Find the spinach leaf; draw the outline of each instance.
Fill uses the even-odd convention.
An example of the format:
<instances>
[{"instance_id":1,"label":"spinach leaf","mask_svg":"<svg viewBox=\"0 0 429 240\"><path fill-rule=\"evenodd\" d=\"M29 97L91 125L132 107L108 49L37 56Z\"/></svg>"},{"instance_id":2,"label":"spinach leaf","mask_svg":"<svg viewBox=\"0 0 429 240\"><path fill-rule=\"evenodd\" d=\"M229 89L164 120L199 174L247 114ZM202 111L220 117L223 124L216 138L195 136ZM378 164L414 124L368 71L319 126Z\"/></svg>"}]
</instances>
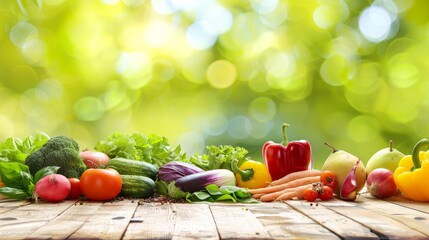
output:
<instances>
[{"instance_id":1,"label":"spinach leaf","mask_svg":"<svg viewBox=\"0 0 429 240\"><path fill-rule=\"evenodd\" d=\"M225 201L229 202L254 203L260 202L256 200L252 198L251 199L251 195L246 189L234 186L223 186L219 187L215 184L211 184L206 186L205 190L187 194L186 199L189 202L218 202Z\"/></svg>"}]
</instances>

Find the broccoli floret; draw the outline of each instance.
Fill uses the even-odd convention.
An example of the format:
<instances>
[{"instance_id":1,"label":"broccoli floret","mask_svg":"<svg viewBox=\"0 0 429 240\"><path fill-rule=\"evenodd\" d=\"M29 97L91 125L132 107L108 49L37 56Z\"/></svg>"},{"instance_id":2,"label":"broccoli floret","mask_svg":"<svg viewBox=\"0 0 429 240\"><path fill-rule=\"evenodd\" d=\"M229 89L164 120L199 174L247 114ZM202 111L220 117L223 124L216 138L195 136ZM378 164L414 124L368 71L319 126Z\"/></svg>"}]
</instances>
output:
<instances>
[{"instance_id":1,"label":"broccoli floret","mask_svg":"<svg viewBox=\"0 0 429 240\"><path fill-rule=\"evenodd\" d=\"M60 167L57 172L69 178L79 178L86 169L87 168L79 154L79 147L77 142L73 139L69 137L65 136L57 136L50 139L43 146L43 147L36 151L31 154L26 158L25 163L29 168L31 174L34 175L38 171L44 167L49 166L56 166Z\"/></svg>"}]
</instances>

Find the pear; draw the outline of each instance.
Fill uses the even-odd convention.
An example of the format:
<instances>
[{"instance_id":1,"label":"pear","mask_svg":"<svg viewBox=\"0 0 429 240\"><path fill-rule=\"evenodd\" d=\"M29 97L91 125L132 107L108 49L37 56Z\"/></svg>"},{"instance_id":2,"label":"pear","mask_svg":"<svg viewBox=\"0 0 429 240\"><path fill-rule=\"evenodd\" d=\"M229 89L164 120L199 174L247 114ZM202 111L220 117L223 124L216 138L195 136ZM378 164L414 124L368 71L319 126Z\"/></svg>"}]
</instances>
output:
<instances>
[{"instance_id":1,"label":"pear","mask_svg":"<svg viewBox=\"0 0 429 240\"><path fill-rule=\"evenodd\" d=\"M368 176L374 169L381 168L389 169L390 171L395 172L395 171L398 166L400 160L405 156L403 153L392 147L394 141L390 140L389 145L391 145L387 148L382 149L376 152L368 161L366 165L366 172Z\"/></svg>"},{"instance_id":2,"label":"pear","mask_svg":"<svg viewBox=\"0 0 429 240\"><path fill-rule=\"evenodd\" d=\"M364 164L359 159L359 158L343 150L339 150L330 145L326 143L324 144L332 148L332 152L325 161L322 167L322 171L328 170L334 173L336 177L337 185L334 191L338 196L341 196L341 190L346 179L352 179L356 181L354 189L350 189L354 192L347 193L347 195L354 196L346 200L354 200L361 189L365 186L366 178L366 173ZM355 175L351 178L348 174L352 174Z\"/></svg>"}]
</instances>

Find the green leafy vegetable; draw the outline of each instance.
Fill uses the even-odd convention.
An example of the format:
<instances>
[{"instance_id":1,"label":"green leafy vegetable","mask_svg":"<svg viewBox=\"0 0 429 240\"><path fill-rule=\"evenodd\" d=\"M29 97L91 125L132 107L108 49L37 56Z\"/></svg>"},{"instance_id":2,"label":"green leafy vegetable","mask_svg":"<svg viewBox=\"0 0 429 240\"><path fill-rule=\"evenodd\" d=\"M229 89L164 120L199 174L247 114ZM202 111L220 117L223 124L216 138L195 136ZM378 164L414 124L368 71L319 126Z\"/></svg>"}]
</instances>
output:
<instances>
[{"instance_id":1,"label":"green leafy vegetable","mask_svg":"<svg viewBox=\"0 0 429 240\"><path fill-rule=\"evenodd\" d=\"M215 184L211 184L206 186L205 190L187 194L186 199L189 202L213 202L228 201L236 203L236 202L245 203L257 203L258 201L252 198L250 193L246 189L234 186L223 186L219 187Z\"/></svg>"},{"instance_id":2,"label":"green leafy vegetable","mask_svg":"<svg viewBox=\"0 0 429 240\"><path fill-rule=\"evenodd\" d=\"M11 162L0 162L0 176L2 180L5 185L5 187L0 188L0 193L10 198L15 199L23 200L24 199L32 199L34 191L35 185L40 179L48 175L52 174L57 173L59 167L55 166L48 166L40 170L36 173L34 177L30 174L27 166L23 164Z\"/></svg>"},{"instance_id":3,"label":"green leafy vegetable","mask_svg":"<svg viewBox=\"0 0 429 240\"><path fill-rule=\"evenodd\" d=\"M190 162L199 167L205 170L220 169L227 169L232 171L231 162L235 159L239 160L237 166L241 166L243 162L251 158L247 157L248 152L245 148L239 147L235 147L228 145L215 146L211 146L206 146L207 154L200 155L196 154L190 158Z\"/></svg>"},{"instance_id":4,"label":"green leafy vegetable","mask_svg":"<svg viewBox=\"0 0 429 240\"><path fill-rule=\"evenodd\" d=\"M20 138L10 137L4 140L0 145L0 161L9 162L16 162L23 163L28 155L41 148L50 138L47 134L42 132L37 134L34 136L28 135L25 139L21 140Z\"/></svg>"},{"instance_id":5,"label":"green leafy vegetable","mask_svg":"<svg viewBox=\"0 0 429 240\"><path fill-rule=\"evenodd\" d=\"M159 167L170 161L186 161L186 157L184 153L182 155L180 145L173 149L172 149L167 139L167 138L154 134L145 135L141 133L135 133L129 134L116 132L109 135L106 140L100 141L97 143L94 149L98 151L103 152L111 158L123 158L143 161L151 163L158 167Z\"/></svg>"}]
</instances>

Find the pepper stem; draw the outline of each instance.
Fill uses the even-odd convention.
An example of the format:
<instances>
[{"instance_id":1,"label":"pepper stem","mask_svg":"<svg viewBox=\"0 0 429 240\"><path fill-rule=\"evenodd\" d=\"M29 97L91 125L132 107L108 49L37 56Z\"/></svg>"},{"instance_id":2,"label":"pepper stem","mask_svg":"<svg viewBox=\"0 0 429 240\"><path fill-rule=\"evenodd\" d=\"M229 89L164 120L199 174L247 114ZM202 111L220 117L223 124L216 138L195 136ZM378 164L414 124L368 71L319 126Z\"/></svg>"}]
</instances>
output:
<instances>
[{"instance_id":1,"label":"pepper stem","mask_svg":"<svg viewBox=\"0 0 429 240\"><path fill-rule=\"evenodd\" d=\"M287 135L286 132L286 128L290 126L289 124L285 123L283 123L282 126L281 130L282 132L282 136L283 142L282 140L282 145L286 146L288 143Z\"/></svg>"},{"instance_id":2,"label":"pepper stem","mask_svg":"<svg viewBox=\"0 0 429 240\"><path fill-rule=\"evenodd\" d=\"M427 139L423 139L416 143L416 144L413 149L412 156L413 163L414 165L412 169L410 170L412 171L416 169L419 169L421 166L419 155L420 155L420 150L421 148L425 148L429 147L429 142Z\"/></svg>"},{"instance_id":3,"label":"pepper stem","mask_svg":"<svg viewBox=\"0 0 429 240\"><path fill-rule=\"evenodd\" d=\"M239 168L237 164L238 164L238 160L236 159L235 159L231 161L231 170L236 174L240 174L242 181L244 182L248 181L252 179L254 175L254 171L252 168L243 170Z\"/></svg>"}]
</instances>

